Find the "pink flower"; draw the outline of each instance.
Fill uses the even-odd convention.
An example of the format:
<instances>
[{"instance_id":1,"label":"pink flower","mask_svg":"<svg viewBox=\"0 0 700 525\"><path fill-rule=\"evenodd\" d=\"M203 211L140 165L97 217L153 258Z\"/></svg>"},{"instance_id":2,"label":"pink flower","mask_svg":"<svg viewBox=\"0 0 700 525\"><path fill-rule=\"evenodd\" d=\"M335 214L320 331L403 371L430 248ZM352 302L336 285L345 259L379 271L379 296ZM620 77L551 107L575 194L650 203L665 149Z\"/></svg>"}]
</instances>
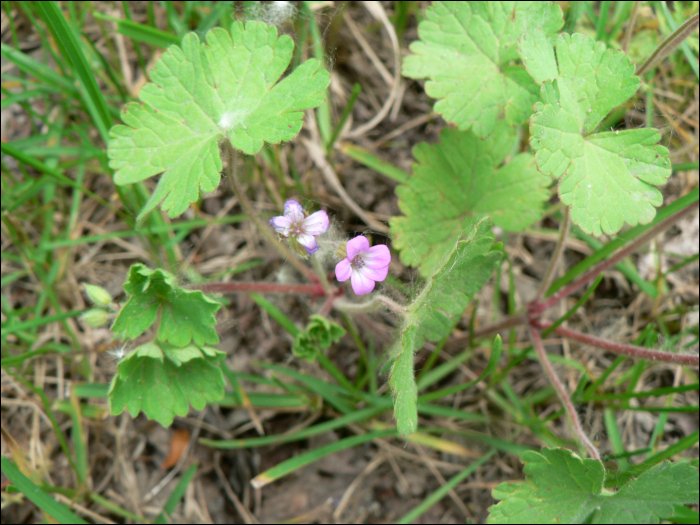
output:
<instances>
[{"instance_id":1,"label":"pink flower","mask_svg":"<svg viewBox=\"0 0 700 525\"><path fill-rule=\"evenodd\" d=\"M378 245L370 248L368 239L363 236L358 236L347 242L347 258L340 261L336 266L335 272L338 280L342 282L350 278L353 290L358 296L369 293L375 288L375 281L382 281L386 278L391 258L387 245Z\"/></svg>"},{"instance_id":2,"label":"pink flower","mask_svg":"<svg viewBox=\"0 0 700 525\"><path fill-rule=\"evenodd\" d=\"M325 232L329 226L329 219L327 213L322 210L305 217L304 211L301 205L295 200L286 200L284 207L284 215L275 217L270 220L270 223L280 235L296 240L299 244L305 248L307 253L311 255L319 249L316 242L315 237Z\"/></svg>"}]
</instances>

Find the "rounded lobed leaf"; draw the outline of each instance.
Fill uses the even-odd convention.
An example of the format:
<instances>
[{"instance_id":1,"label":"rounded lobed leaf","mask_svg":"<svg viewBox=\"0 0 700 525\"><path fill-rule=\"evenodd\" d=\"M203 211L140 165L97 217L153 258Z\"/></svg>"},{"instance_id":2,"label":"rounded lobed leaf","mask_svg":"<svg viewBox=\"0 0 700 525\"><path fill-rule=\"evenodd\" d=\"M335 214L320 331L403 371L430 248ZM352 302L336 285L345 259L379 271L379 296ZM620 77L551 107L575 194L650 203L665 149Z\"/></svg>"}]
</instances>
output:
<instances>
[{"instance_id":1,"label":"rounded lobed leaf","mask_svg":"<svg viewBox=\"0 0 700 525\"><path fill-rule=\"evenodd\" d=\"M122 110L123 125L113 126L108 151L111 166L115 171L115 184L132 184L163 172L155 192L139 215L139 220L160 203L172 218L179 215L203 193L213 191L219 184L222 164L219 152L219 140L228 139L234 147L248 154L255 154L266 143L276 143L293 139L301 128L304 110L317 106L323 101L330 78L317 59L307 60L283 80L279 79L290 63L294 47L290 36L278 37L276 28L253 21L244 24L235 22L229 31L217 27L209 32L203 45L194 32L184 36L181 46L169 47L151 73L152 82L142 88L139 97L143 104L129 103Z\"/></svg>"},{"instance_id":2,"label":"rounded lobed leaf","mask_svg":"<svg viewBox=\"0 0 700 525\"><path fill-rule=\"evenodd\" d=\"M649 223L655 216L655 206L662 204L662 197L655 185L663 184L672 172L667 149L657 144L661 134L651 129L594 132L608 113L634 95L639 86L639 79L634 74L634 67L623 52L611 49L587 36L580 34L560 34L556 42L556 50L541 30L523 37L517 50L536 81L541 83L542 102L535 104L535 113L530 120L531 143L539 170L560 180L559 194L562 201L571 207L571 219L585 231L596 235L617 233L625 223L632 225Z\"/></svg>"},{"instance_id":3,"label":"rounded lobed leaf","mask_svg":"<svg viewBox=\"0 0 700 525\"><path fill-rule=\"evenodd\" d=\"M499 119L504 119L510 124L520 124L526 121L538 96L536 88L521 66L511 64L517 57L515 46L523 32L541 28L550 35L563 26L562 10L550 2L435 2L425 11L425 20L418 25L419 40L410 45L412 53L403 62L403 75L415 79L427 78L426 91L432 98L438 99L434 109L448 121L453 122L462 130L471 129L477 136L486 137L492 133Z\"/></svg>"},{"instance_id":4,"label":"rounded lobed leaf","mask_svg":"<svg viewBox=\"0 0 700 525\"><path fill-rule=\"evenodd\" d=\"M141 410L150 419L154 419L166 427L171 425L175 415L186 416L190 405L198 410L203 409L207 402L217 401L223 397L225 383L222 371L217 363L218 359L225 354L212 348L191 345L181 348L158 344L152 341L134 350L119 363L117 372L112 381L109 392L109 407L112 415L117 415L126 410L135 418Z\"/></svg>"},{"instance_id":5,"label":"rounded lobed leaf","mask_svg":"<svg viewBox=\"0 0 700 525\"><path fill-rule=\"evenodd\" d=\"M471 132L447 128L440 133L441 143L436 145L418 144L413 151L417 163L413 165L413 174L407 182L398 186L396 190L399 200L399 207L405 216L392 218L391 229L395 245L401 252L401 259L405 264L419 266L423 276L429 276L446 251L451 249L458 238L484 216L490 217L495 224L507 230L516 231L529 227L541 217L543 206L549 196L548 186L552 180L536 169L534 156L527 153L515 155L507 165L499 167L515 145L515 134L511 127L501 120L490 138L483 140Z\"/></svg>"},{"instance_id":6,"label":"rounded lobed leaf","mask_svg":"<svg viewBox=\"0 0 700 525\"><path fill-rule=\"evenodd\" d=\"M654 466L613 493L604 489L603 485L606 475L604 466L599 460L583 459L569 450L544 448L539 452L526 452L520 457L525 465L526 481L502 483L493 489L493 498L502 501L490 508L488 523L617 523L621 524L656 523L673 516L674 505L698 504L698 469L688 463L672 463L665 461Z\"/></svg>"}]
</instances>

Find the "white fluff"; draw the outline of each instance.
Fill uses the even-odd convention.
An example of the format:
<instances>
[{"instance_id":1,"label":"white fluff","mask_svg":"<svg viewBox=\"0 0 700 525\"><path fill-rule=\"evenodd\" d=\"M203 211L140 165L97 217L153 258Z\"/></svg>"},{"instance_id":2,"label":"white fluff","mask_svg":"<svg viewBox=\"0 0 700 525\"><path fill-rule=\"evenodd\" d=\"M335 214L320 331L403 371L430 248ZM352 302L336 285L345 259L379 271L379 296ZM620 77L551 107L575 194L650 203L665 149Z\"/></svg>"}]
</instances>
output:
<instances>
[{"instance_id":1,"label":"white fluff","mask_svg":"<svg viewBox=\"0 0 700 525\"><path fill-rule=\"evenodd\" d=\"M234 128L240 123L241 119L241 111L228 111L223 114L218 123L219 128L224 131L228 131Z\"/></svg>"}]
</instances>

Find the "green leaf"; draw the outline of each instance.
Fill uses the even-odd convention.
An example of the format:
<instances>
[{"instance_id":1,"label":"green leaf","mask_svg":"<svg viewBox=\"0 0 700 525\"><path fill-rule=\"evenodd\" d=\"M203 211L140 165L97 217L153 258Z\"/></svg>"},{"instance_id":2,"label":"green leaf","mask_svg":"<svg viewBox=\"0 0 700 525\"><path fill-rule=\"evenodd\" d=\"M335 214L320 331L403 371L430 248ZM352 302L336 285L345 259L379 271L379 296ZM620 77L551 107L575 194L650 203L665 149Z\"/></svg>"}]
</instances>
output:
<instances>
[{"instance_id":1,"label":"green leaf","mask_svg":"<svg viewBox=\"0 0 700 525\"><path fill-rule=\"evenodd\" d=\"M189 345L181 349L152 341L141 346L133 351L119 363L117 373L111 383L109 394L109 407L112 415L118 415L126 408L133 418L141 411L164 426L170 426L175 415L183 416L188 413L190 404L197 410L203 409L207 402L214 402L223 398L225 382L222 371L217 364L219 357L226 354L212 348Z\"/></svg>"},{"instance_id":2,"label":"green leaf","mask_svg":"<svg viewBox=\"0 0 700 525\"><path fill-rule=\"evenodd\" d=\"M481 218L488 215L495 224L507 230L520 230L530 226L541 217L544 204L550 196L547 187L552 181L536 169L534 155L526 153L515 155L507 165L499 167L510 152L516 140L513 129L501 120L490 138L481 141L474 133L447 128L440 133L441 144L432 145L420 143L412 150L417 163L413 165L413 175L406 184L399 185L396 190L399 200L399 207L406 216L391 218L391 229L395 246L401 250L401 259L405 264L419 266L423 275L430 275L448 250L452 249L462 232L469 229Z\"/></svg>"},{"instance_id":3,"label":"green leaf","mask_svg":"<svg viewBox=\"0 0 700 525\"><path fill-rule=\"evenodd\" d=\"M425 20L419 24L418 32L420 40L412 43L410 49L414 54L404 58L403 74L413 79L429 78L425 88L429 96L438 100L433 109L448 121L453 122L462 130L470 129L479 136L484 138L492 133L499 119L505 119L511 125L523 124L531 114L533 105L538 99L537 90L521 66L511 64L517 57L515 46L523 32L541 28L548 34L554 33L563 26L562 10L550 2L435 2L425 11Z\"/></svg>"},{"instance_id":4,"label":"green leaf","mask_svg":"<svg viewBox=\"0 0 700 525\"><path fill-rule=\"evenodd\" d=\"M112 331L134 340L155 322L160 307L161 311L158 337L159 341L167 341L177 346L184 346L193 341L199 345L219 343L219 339L215 329L216 320L215 315L222 304L204 295L201 291L181 289L177 284L176 278L168 272L160 269L152 270L141 264L131 266L124 289L130 297L119 313L112 327Z\"/></svg>"},{"instance_id":5,"label":"green leaf","mask_svg":"<svg viewBox=\"0 0 700 525\"><path fill-rule=\"evenodd\" d=\"M403 326L391 352L393 363L390 376L390 383L394 396L394 412L399 432L404 436L414 432L417 427L417 389L414 376L413 365L414 352L422 347L426 340L436 342L449 334L459 320L475 293L479 291L489 279L501 258L501 251L493 248L493 237L489 220L483 219L467 230L428 280L424 289L408 307Z\"/></svg>"},{"instance_id":6,"label":"green leaf","mask_svg":"<svg viewBox=\"0 0 700 525\"><path fill-rule=\"evenodd\" d=\"M244 25L239 22L233 23L230 33L220 28L211 29L203 45L194 32L183 37L181 47L171 45L151 72L152 82L142 88L138 96L144 104L132 103L125 106L122 112L123 125L112 127L108 153L111 167L115 170L115 184L132 184L163 172L154 194L139 215L139 220L160 202L171 218L179 215L204 192L212 191L219 185L222 166L218 143L227 138L234 147L248 154L255 154L264 144L292 140L301 129L304 110L318 106L324 99L330 76L317 59L307 60L283 80L278 82L291 60L294 44L289 35L278 37L276 28L252 21Z\"/></svg>"},{"instance_id":7,"label":"green leaf","mask_svg":"<svg viewBox=\"0 0 700 525\"><path fill-rule=\"evenodd\" d=\"M538 30L524 35L518 49L524 63L536 82L541 83L542 102L535 104L535 112L530 121L531 145L536 154L537 167L544 173L560 179L559 192L561 200L571 207L571 219L585 231L596 235L617 233L625 222L632 226L651 222L656 212L654 206L662 205L662 195L654 185L663 185L672 172L667 148L656 144L662 136L652 128L593 133L598 125L611 110L627 101L638 89L640 81L634 74L634 67L623 52L607 48L603 43L581 34L560 34L556 42L556 55L548 37Z\"/></svg>"},{"instance_id":8,"label":"green leaf","mask_svg":"<svg viewBox=\"0 0 700 525\"><path fill-rule=\"evenodd\" d=\"M592 459L583 459L567 449L544 449L540 452L525 452L521 458L525 465L526 480L522 482L502 483L493 489L493 498L503 500L492 508L487 523L655 523L673 516L674 505L698 504L698 470L688 463L673 463L666 461L655 466L613 493L602 488L606 473L602 463Z\"/></svg>"}]
</instances>

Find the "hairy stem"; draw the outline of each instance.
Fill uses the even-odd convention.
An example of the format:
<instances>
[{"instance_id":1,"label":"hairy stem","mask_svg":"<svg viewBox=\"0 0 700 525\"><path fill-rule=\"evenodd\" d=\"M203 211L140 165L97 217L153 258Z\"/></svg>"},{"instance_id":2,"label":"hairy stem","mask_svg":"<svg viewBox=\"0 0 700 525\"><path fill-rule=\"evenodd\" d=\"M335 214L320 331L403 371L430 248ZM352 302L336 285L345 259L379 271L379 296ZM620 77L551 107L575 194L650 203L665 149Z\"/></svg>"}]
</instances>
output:
<instances>
[{"instance_id":1,"label":"hairy stem","mask_svg":"<svg viewBox=\"0 0 700 525\"><path fill-rule=\"evenodd\" d=\"M697 208L700 202L696 202L661 221L636 239L623 248L617 251L606 260L595 266L576 280L543 301L537 301L529 304L529 311L532 318L536 318L540 314L560 301L592 280L596 278L598 274L614 266L623 259L648 242L663 231L675 223L681 218Z\"/></svg>"},{"instance_id":2,"label":"hairy stem","mask_svg":"<svg viewBox=\"0 0 700 525\"><path fill-rule=\"evenodd\" d=\"M291 293L311 295L325 295L326 291L320 283L312 284L289 284L262 282L222 282L218 283L214 283L196 284L185 287L190 290L200 290L206 293L224 293L247 292L270 293Z\"/></svg>"},{"instance_id":3,"label":"hairy stem","mask_svg":"<svg viewBox=\"0 0 700 525\"><path fill-rule=\"evenodd\" d=\"M235 192L243 208L248 216L253 222L261 233L281 255L311 282L318 282L318 280L313 272L304 264L285 246L278 240L269 225L264 223L257 214L254 209L251 202L247 198L237 174L236 165L235 151L229 141L225 140L223 144L228 153L228 161L227 173L232 183Z\"/></svg>"},{"instance_id":4,"label":"hairy stem","mask_svg":"<svg viewBox=\"0 0 700 525\"><path fill-rule=\"evenodd\" d=\"M586 334L561 326L554 329L555 333L573 340L610 351L619 354L641 359L685 365L695 366L699 366L700 362L700 357L696 355L682 354L652 350L638 346L620 343L611 341ZM548 328L553 324L548 321L532 320L530 325L539 330L543 330Z\"/></svg>"},{"instance_id":5,"label":"hairy stem","mask_svg":"<svg viewBox=\"0 0 700 525\"><path fill-rule=\"evenodd\" d=\"M635 75L641 76L651 69L677 49L686 38L691 35L698 26L700 21L700 14L696 13L673 32L666 37L643 63L636 70Z\"/></svg>"},{"instance_id":6,"label":"hairy stem","mask_svg":"<svg viewBox=\"0 0 700 525\"><path fill-rule=\"evenodd\" d=\"M387 297L379 294L373 296L370 300L363 303L353 303L341 298L337 299L333 304L334 308L342 312L349 313L368 313L376 311L380 309L384 306L388 307L396 313L400 315L404 315L406 311L406 308Z\"/></svg>"},{"instance_id":7,"label":"hairy stem","mask_svg":"<svg viewBox=\"0 0 700 525\"><path fill-rule=\"evenodd\" d=\"M325 291L326 295L331 296L334 294L334 289L328 281L326 273L321 265L319 258L312 254L311 259L313 268L319 280Z\"/></svg>"},{"instance_id":8,"label":"hairy stem","mask_svg":"<svg viewBox=\"0 0 700 525\"><path fill-rule=\"evenodd\" d=\"M563 213L563 219L560 225L559 236L555 250L548 267L535 299L534 302L539 302L544 296L554 278L561 256L563 253L566 245L566 241L570 228L570 210L568 206L565 206Z\"/></svg>"},{"instance_id":9,"label":"hairy stem","mask_svg":"<svg viewBox=\"0 0 700 525\"><path fill-rule=\"evenodd\" d=\"M628 23L624 37L621 45L623 52L627 53L636 20L638 12L639 6L641 2L638 0L634 2L630 15Z\"/></svg>"},{"instance_id":10,"label":"hairy stem","mask_svg":"<svg viewBox=\"0 0 700 525\"><path fill-rule=\"evenodd\" d=\"M575 408L564 386L556 374L544 348L539 332L535 328L530 327L530 335L535 349L542 365L557 393L570 419L579 441L588 451L591 457L600 461L600 455L597 449L589 439L583 430Z\"/></svg>"}]
</instances>

